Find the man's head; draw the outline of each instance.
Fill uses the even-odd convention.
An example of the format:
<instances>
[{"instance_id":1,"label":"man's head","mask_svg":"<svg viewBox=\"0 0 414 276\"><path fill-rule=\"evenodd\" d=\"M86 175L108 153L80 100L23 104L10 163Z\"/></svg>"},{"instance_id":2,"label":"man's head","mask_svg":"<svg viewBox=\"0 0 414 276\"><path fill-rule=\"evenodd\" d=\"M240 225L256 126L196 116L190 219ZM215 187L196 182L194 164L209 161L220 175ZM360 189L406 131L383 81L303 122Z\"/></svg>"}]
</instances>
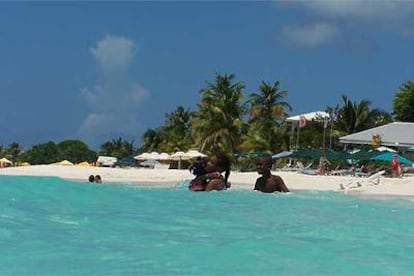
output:
<instances>
[{"instance_id":1,"label":"man's head","mask_svg":"<svg viewBox=\"0 0 414 276\"><path fill-rule=\"evenodd\" d=\"M266 172L270 172L273 162L271 156L264 156L266 157L261 157L258 159L257 166L257 171L259 174L263 174Z\"/></svg>"}]
</instances>

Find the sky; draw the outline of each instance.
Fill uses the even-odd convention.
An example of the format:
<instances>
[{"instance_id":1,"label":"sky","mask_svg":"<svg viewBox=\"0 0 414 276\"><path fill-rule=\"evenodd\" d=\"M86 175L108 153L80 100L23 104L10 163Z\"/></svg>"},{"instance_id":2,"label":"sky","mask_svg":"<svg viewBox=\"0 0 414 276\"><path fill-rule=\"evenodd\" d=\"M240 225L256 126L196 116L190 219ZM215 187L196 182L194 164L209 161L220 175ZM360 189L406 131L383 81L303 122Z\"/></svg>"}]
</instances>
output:
<instances>
[{"instance_id":1,"label":"sky","mask_svg":"<svg viewBox=\"0 0 414 276\"><path fill-rule=\"evenodd\" d=\"M379 108L392 113L392 100L402 83L414 80L414 1L355 0L309 1L194 1L100 2L96 1L44 2L37 1L19 2L0 2L0 145L6 146L15 141L27 148L50 141L59 142L68 139L80 139L96 150L104 142L121 137L140 146L142 134L149 128L156 128L164 124L165 116L181 106L194 111L200 100L199 91L209 82L213 82L217 73L235 75L235 80L245 82L244 101L250 93L257 92L261 81L272 83L279 80L281 90L288 90L287 100L293 108L290 116L324 109L341 103L341 95L346 94L352 101L371 100L371 108Z\"/></svg>"}]
</instances>

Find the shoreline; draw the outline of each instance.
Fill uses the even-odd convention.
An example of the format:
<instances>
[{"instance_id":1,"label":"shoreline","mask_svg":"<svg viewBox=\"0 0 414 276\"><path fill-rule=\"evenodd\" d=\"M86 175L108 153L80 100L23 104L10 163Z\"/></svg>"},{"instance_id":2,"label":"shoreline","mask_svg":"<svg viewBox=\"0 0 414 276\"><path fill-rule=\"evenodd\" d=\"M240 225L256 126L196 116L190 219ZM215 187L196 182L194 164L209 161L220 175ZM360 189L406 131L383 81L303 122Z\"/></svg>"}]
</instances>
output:
<instances>
[{"instance_id":1,"label":"shoreline","mask_svg":"<svg viewBox=\"0 0 414 276\"><path fill-rule=\"evenodd\" d=\"M0 175L19 176L50 176L59 177L66 180L73 181L88 182L88 175L101 175L104 183L112 184L128 184L146 187L173 187L185 181L190 181L194 176L187 170L180 170L137 168L117 168L95 167L70 166L48 165L33 165L24 167L9 167L0 169ZM362 182L367 178L351 176L330 176L308 175L295 172L273 171L271 173L281 176L290 190L293 192L298 191L330 191L343 193L364 198L391 199L399 198L403 199L414 200L414 177L404 177L396 179L381 176L379 185L375 185L367 183L357 188L341 190L339 184ZM233 189L253 190L256 179L260 176L255 172L232 172L229 179Z\"/></svg>"}]
</instances>

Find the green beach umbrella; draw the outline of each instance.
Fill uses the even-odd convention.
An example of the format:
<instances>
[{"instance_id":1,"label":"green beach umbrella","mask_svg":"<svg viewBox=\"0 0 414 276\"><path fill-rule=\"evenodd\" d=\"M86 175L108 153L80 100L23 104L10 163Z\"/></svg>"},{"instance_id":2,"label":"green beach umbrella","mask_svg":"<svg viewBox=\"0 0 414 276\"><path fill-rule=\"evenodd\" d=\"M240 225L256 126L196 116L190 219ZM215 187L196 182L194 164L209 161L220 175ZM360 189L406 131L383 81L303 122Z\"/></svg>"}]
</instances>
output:
<instances>
[{"instance_id":1,"label":"green beach umbrella","mask_svg":"<svg viewBox=\"0 0 414 276\"><path fill-rule=\"evenodd\" d=\"M375 160L382 161L391 162L392 159L394 155L396 155L398 159L398 160L401 164L405 164L410 165L414 164L414 162L398 154L390 152L385 152L371 158L371 160Z\"/></svg>"},{"instance_id":2,"label":"green beach umbrella","mask_svg":"<svg viewBox=\"0 0 414 276\"><path fill-rule=\"evenodd\" d=\"M301 149L303 150L294 151L290 157L295 158L308 158L317 160L321 157L321 153L319 150L307 149Z\"/></svg>"}]
</instances>

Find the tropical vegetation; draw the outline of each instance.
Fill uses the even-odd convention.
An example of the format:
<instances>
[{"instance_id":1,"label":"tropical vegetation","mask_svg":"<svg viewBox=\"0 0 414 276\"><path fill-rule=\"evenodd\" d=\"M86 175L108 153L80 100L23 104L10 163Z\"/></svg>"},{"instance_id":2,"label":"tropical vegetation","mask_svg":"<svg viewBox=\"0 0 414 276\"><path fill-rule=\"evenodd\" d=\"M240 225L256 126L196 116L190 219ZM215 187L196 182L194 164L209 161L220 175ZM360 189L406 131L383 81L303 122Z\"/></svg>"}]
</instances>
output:
<instances>
[{"instance_id":1,"label":"tropical vegetation","mask_svg":"<svg viewBox=\"0 0 414 276\"><path fill-rule=\"evenodd\" d=\"M331 116L327 121L321 120L308 121L303 129L286 120L293 108L286 100L289 92L283 88L280 82L276 80L270 82L262 81L258 84L258 89L247 94L245 82L236 79L235 74L223 74L217 73L212 81L208 81L199 91L200 100L196 105L195 110L181 106L164 115L165 119L163 125L148 129L143 133L139 147L135 146L134 141L126 141L120 137L103 143L97 152L93 151L84 142L77 140L67 140L57 143L50 141L36 145L25 151L19 143L14 142L8 146L0 146L0 158L5 157L16 162L26 161L33 164L47 164L66 159L74 163L85 161L94 162L99 154L120 158L150 151L167 152L183 151L194 149L207 153L225 152L233 156L244 152L267 152L271 153L294 148L319 148L342 149L343 145L339 144L339 137L388 123L394 120L414 122L414 82L410 81L403 83L393 99L393 110L391 114L377 108L372 108L372 103L366 99L355 101L342 94L337 105L332 107L328 106L324 110Z\"/></svg>"},{"instance_id":2,"label":"tropical vegetation","mask_svg":"<svg viewBox=\"0 0 414 276\"><path fill-rule=\"evenodd\" d=\"M402 84L399 91L396 94L393 101L393 107L395 118L396 120L401 121L410 122L414 122L414 82L409 81Z\"/></svg>"}]
</instances>

